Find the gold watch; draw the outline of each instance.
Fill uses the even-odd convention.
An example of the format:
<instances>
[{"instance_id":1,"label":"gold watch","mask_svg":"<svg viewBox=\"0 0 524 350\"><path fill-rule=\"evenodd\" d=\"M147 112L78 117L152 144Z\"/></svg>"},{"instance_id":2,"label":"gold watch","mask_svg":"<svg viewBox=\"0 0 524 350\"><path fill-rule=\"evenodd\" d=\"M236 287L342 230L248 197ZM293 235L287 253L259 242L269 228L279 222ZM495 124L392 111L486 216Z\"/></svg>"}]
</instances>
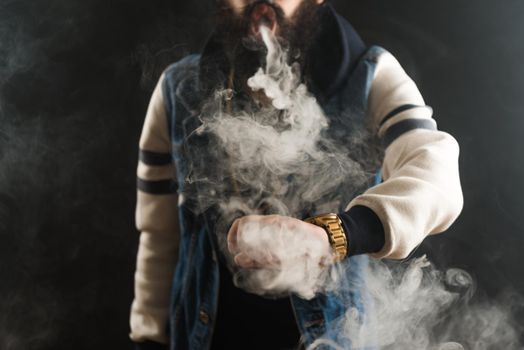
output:
<instances>
[{"instance_id":1,"label":"gold watch","mask_svg":"<svg viewBox=\"0 0 524 350\"><path fill-rule=\"evenodd\" d=\"M322 227L327 233L332 248L334 252L336 262L343 260L347 256L348 248L348 244L345 232L344 231L341 220L339 219L338 215L331 213L323 214L308 218L303 221Z\"/></svg>"}]
</instances>

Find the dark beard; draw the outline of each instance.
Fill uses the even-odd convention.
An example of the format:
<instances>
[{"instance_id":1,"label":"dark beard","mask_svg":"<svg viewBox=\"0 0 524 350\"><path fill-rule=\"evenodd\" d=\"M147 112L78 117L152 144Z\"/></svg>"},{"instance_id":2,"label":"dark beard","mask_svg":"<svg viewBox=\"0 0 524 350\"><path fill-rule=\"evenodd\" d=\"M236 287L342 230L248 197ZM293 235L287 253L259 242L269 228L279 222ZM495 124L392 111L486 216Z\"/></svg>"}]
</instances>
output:
<instances>
[{"instance_id":1,"label":"dark beard","mask_svg":"<svg viewBox=\"0 0 524 350\"><path fill-rule=\"evenodd\" d=\"M281 8L275 5L262 0L253 3L245 9L241 15L235 15L230 8L224 7L218 13L216 32L231 66L234 70L234 78L233 83L236 93L249 93L249 89L246 84L248 79L255 74L259 67L265 66L265 57L267 50L263 43L248 36L250 21L250 15L254 7L261 3L266 3L274 9L277 16L277 22L278 26L277 39L280 44L288 53L288 64L296 62L300 65L303 74L307 69L307 53L319 30L319 19L318 12L319 7L314 0L305 0L300 4L292 18L287 19Z\"/></svg>"}]
</instances>

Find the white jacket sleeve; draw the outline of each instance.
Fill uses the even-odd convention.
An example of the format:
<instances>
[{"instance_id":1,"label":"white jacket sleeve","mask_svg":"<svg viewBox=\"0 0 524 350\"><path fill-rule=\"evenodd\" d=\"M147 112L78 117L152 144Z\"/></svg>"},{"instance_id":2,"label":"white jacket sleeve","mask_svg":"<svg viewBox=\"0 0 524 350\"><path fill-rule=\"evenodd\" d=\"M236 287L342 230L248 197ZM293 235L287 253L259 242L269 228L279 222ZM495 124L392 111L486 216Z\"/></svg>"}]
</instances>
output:
<instances>
[{"instance_id":1,"label":"white jacket sleeve","mask_svg":"<svg viewBox=\"0 0 524 350\"><path fill-rule=\"evenodd\" d=\"M383 182L371 188L348 204L347 210L357 205L368 207L378 216L384 228L385 244L383 249L371 255L378 258L404 258L423 241L427 235L443 232L456 220L463 207L463 200L458 167L459 146L456 140L447 133L437 130L431 108L427 107L417 87L390 53L385 52L379 58L369 97L368 116L374 130L384 142L386 148L382 169Z\"/></svg>"},{"instance_id":2,"label":"white jacket sleeve","mask_svg":"<svg viewBox=\"0 0 524 350\"><path fill-rule=\"evenodd\" d=\"M166 113L162 93L162 84L164 77L162 75L153 93L146 116L140 140L140 156L137 173L137 192L136 223L137 229L141 232L140 237L135 276L135 297L131 307L130 323L131 329L130 338L134 341L139 342L147 340L163 343L168 343L169 339L166 330L169 311L170 289L177 259L179 235L177 209L177 196L175 192L175 167L171 157L171 146L168 129Z\"/></svg>"}]
</instances>

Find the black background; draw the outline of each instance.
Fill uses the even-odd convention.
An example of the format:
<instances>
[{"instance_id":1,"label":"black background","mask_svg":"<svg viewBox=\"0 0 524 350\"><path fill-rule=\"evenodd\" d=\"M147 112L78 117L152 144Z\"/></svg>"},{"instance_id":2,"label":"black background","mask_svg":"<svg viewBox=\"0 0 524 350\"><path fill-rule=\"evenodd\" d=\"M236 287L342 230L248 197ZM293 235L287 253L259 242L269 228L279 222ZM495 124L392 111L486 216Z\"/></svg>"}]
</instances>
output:
<instances>
[{"instance_id":1,"label":"black background","mask_svg":"<svg viewBox=\"0 0 524 350\"><path fill-rule=\"evenodd\" d=\"M148 100L158 77L167 64L201 48L212 26L213 1L63 0L0 0L0 349L128 349L128 313L132 295L133 275L138 235L134 229L135 173L138 139ZM335 7L351 21L368 43L380 44L393 52L417 83L428 104L432 106L440 128L454 134L461 146L461 174L466 205L460 218L446 234L428 239L418 253L427 252L438 267L463 267L476 278L479 293L495 301L506 289L524 293L523 245L524 241L524 167L522 162L524 118L524 69L521 64L524 51L524 2L516 0L494 1L481 0L401 1L382 0L334 1Z\"/></svg>"}]
</instances>

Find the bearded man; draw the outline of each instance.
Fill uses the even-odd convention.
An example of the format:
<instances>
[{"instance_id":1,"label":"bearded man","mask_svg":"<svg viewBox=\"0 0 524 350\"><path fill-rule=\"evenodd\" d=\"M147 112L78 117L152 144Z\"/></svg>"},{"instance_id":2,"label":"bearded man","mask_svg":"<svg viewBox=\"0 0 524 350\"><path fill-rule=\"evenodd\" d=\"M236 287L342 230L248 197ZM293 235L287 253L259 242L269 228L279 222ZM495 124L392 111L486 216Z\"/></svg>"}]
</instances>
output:
<instances>
[{"instance_id":1,"label":"bearded man","mask_svg":"<svg viewBox=\"0 0 524 350\"><path fill-rule=\"evenodd\" d=\"M321 336L348 347L329 325L351 308L366 313L358 288L365 257L403 259L428 235L443 232L455 221L464 206L458 170L459 147L454 137L437 129L432 114L415 85L392 55L378 46L366 47L351 25L322 0L218 0L218 24L201 54L189 56L165 69L152 96L140 141L136 222L141 233L135 278L135 297L131 312L131 338L140 349L294 349L309 345ZM316 271L311 289L304 289L312 275L311 269L268 284L268 278L249 283L238 276L274 276L271 271L294 270L298 260L285 266L286 256L295 253L307 260L305 265L328 270L338 265L345 281L353 286L350 292L322 290ZM313 118L324 114L316 134L310 124L307 133L294 133L297 118ZM217 124L224 120L246 122L241 135L232 123L219 136ZM254 229L270 238L250 244L247 238ZM301 168L286 158L297 145ZM263 137L277 135L265 143L243 144L249 140ZM244 148L255 148L248 158L262 158L245 164ZM275 141L277 152L266 153ZM283 231L300 234L294 235L276 236ZM276 300L253 294L280 296ZM315 148L303 154L301 148ZM282 100L276 95L286 90ZM233 141L233 148L223 146Z\"/></svg>"}]
</instances>

